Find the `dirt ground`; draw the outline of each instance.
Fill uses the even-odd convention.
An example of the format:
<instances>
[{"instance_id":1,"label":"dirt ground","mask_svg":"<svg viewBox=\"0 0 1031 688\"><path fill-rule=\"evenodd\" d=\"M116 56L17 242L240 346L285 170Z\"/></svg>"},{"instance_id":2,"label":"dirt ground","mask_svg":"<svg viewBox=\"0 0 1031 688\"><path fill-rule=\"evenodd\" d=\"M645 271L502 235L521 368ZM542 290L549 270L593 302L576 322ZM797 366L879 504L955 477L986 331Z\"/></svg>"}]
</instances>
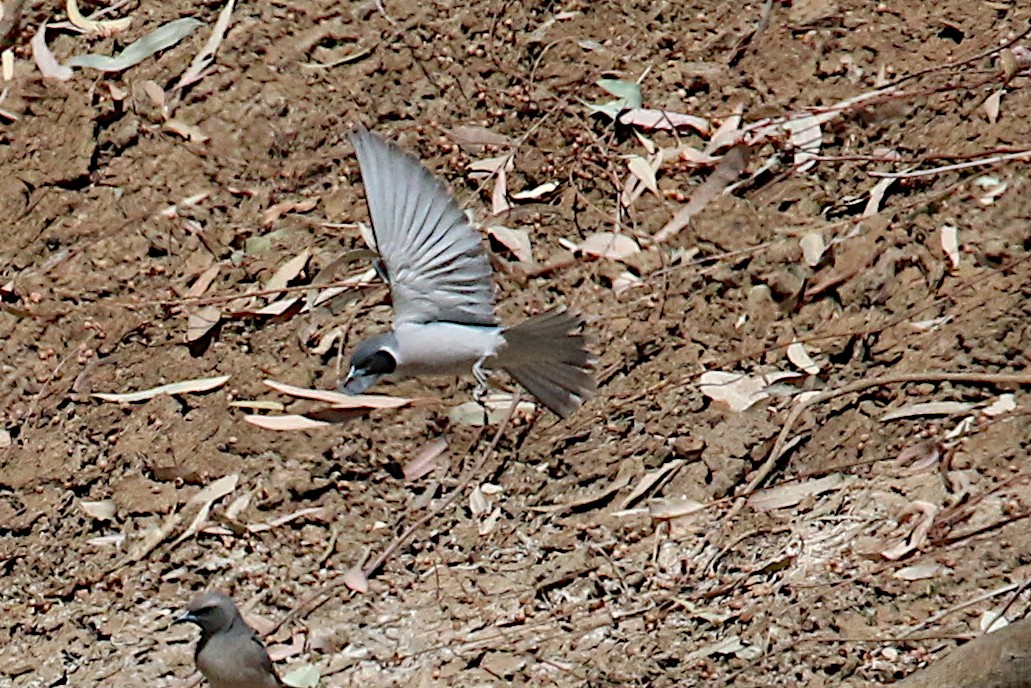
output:
<instances>
[{"instance_id":1,"label":"dirt ground","mask_svg":"<svg viewBox=\"0 0 1031 688\"><path fill-rule=\"evenodd\" d=\"M1026 157L960 165L1023 150L1031 138L1026 2L747 2L351 2L292 0L240 4L210 73L161 106L208 36L222 5L179 1L122 6L133 27L106 39L50 30L47 41L59 61L86 52L111 54L164 22L192 15L206 24L180 43L117 75L78 68L69 82L44 81L32 61L29 40L56 5L29 2L14 41L15 69L0 115L0 269L3 385L0 389L0 686L191 686L196 628L170 624L194 593L210 585L233 595L267 638L282 674L315 666L324 686L864 685L893 683L980 632L987 614L1024 615L1031 568L1028 360L1031 349L1031 202ZM340 377L338 349L389 326L389 299L382 285L350 291L308 311L253 315L278 296L257 295L292 258L308 252L288 281L295 288L361 274L368 267L355 223L368 219L347 130L363 123L417 154L485 224L527 230L536 264L530 268L492 238L500 316L507 324L559 302L582 308L597 342L599 395L564 422L547 412L516 416L492 449L493 431L450 419L449 411L472 397L468 379L383 384L378 391L433 400L307 431L274 432L249 424L233 401L273 400L296 414L312 407L269 389L264 380L332 390ZM676 157L659 168L656 188L620 204L632 160L655 146L705 148L712 132L654 130L614 122L586 105L612 99L595 84L600 77L640 83L644 105L724 123L790 115L897 86L827 121L816 165L797 165L787 136L755 144L739 186L711 199L680 232L658 244L652 239L716 173ZM700 386L702 372L796 373L747 410L734 411ZM93 397L228 374L229 382L213 390L117 404ZM511 152L508 213L490 216L497 177L473 178L471 163ZM619 261L568 251L601 230L633 237L642 250ZM395 536L430 513L359 594L343 586L344 574L381 554ZM449 444L432 473L407 481L401 469L441 437ZM188 346L188 323L207 306L222 312L219 326ZM230 475L237 480L194 525L204 487ZM880 202L868 203L882 172L924 172L894 180ZM786 347L798 339L818 367L804 374ZM521 201L510 197L550 181L557 190ZM801 247L818 236L828 249L808 262ZM764 489L741 501L756 478ZM471 486L462 480L485 457Z\"/></svg>"}]
</instances>

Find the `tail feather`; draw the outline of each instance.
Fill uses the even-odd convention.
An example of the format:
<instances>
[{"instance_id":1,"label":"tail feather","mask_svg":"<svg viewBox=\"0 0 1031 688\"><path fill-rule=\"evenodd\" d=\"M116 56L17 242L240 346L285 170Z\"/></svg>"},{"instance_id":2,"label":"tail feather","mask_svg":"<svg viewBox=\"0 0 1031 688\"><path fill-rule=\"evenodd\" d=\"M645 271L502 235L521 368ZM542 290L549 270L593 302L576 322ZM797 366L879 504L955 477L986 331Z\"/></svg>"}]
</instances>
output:
<instances>
[{"instance_id":1,"label":"tail feather","mask_svg":"<svg viewBox=\"0 0 1031 688\"><path fill-rule=\"evenodd\" d=\"M588 370L594 361L587 347L587 339L583 332L583 320L580 313L560 307L531 318L505 331L506 346L500 353L496 366L508 372L542 404L561 417L566 418L596 392L596 383Z\"/></svg>"}]
</instances>

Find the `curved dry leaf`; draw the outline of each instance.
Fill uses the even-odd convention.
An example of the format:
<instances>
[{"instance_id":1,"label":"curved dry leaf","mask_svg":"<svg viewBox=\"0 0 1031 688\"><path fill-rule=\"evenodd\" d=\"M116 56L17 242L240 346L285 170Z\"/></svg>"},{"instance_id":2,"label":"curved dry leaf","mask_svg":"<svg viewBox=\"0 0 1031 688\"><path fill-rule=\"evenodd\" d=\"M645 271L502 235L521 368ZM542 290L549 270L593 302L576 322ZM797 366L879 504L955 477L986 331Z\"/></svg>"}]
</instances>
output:
<instances>
[{"instance_id":1,"label":"curved dry leaf","mask_svg":"<svg viewBox=\"0 0 1031 688\"><path fill-rule=\"evenodd\" d=\"M340 409L383 409L398 408L410 404L413 399L380 395L349 395L344 393L327 390L303 388L270 380L264 380L265 384L275 390L290 396L327 402Z\"/></svg>"},{"instance_id":2,"label":"curved dry leaf","mask_svg":"<svg viewBox=\"0 0 1031 688\"><path fill-rule=\"evenodd\" d=\"M108 36L127 30L131 25L132 21L131 17L109 20L94 20L83 16L80 11L76 0L66 0L66 10L69 20L73 25L87 33L97 34Z\"/></svg>"},{"instance_id":3,"label":"curved dry leaf","mask_svg":"<svg viewBox=\"0 0 1031 688\"><path fill-rule=\"evenodd\" d=\"M493 226L487 228L488 234L494 238L500 243L511 251L520 262L527 264L533 264L533 254L528 232L525 230L513 229L502 226Z\"/></svg>"},{"instance_id":4,"label":"curved dry leaf","mask_svg":"<svg viewBox=\"0 0 1031 688\"><path fill-rule=\"evenodd\" d=\"M188 68L179 78L175 88L181 89L201 79L205 70L213 61L218 49L221 44L228 29L235 3L235 0L229 0L221 11L209 38L201 50L194 58Z\"/></svg>"},{"instance_id":5,"label":"curved dry leaf","mask_svg":"<svg viewBox=\"0 0 1031 688\"><path fill-rule=\"evenodd\" d=\"M758 402L771 396L766 390L776 381L800 376L796 373L784 371L773 372L763 375L749 376L744 374L719 371L706 371L699 379L699 388L702 393L715 401L724 404L730 411L743 412Z\"/></svg>"},{"instance_id":6,"label":"curved dry leaf","mask_svg":"<svg viewBox=\"0 0 1031 688\"><path fill-rule=\"evenodd\" d=\"M163 394L170 395L205 392L222 386L230 379L231 375L195 379L172 383L149 389L130 393L117 394L113 393L95 393L91 395L105 401L123 403L128 403L147 400Z\"/></svg>"},{"instance_id":7,"label":"curved dry leaf","mask_svg":"<svg viewBox=\"0 0 1031 688\"><path fill-rule=\"evenodd\" d=\"M243 419L251 424L264 429L279 431L311 430L324 428L333 425L328 422L313 419L298 415L280 415L276 416L248 415Z\"/></svg>"},{"instance_id":8,"label":"curved dry leaf","mask_svg":"<svg viewBox=\"0 0 1031 688\"><path fill-rule=\"evenodd\" d=\"M476 485L470 495L469 502L469 507L470 511L474 517L478 517L488 512L490 505L479 486L480 485Z\"/></svg>"},{"instance_id":9,"label":"curved dry leaf","mask_svg":"<svg viewBox=\"0 0 1031 688\"><path fill-rule=\"evenodd\" d=\"M414 481L432 472L437 468L436 461L449 448L446 438L440 437L425 445L414 458L402 467L402 473L406 481Z\"/></svg>"},{"instance_id":10,"label":"curved dry leaf","mask_svg":"<svg viewBox=\"0 0 1031 688\"><path fill-rule=\"evenodd\" d=\"M1005 93L1005 89L994 91L984 102L983 107L986 116L989 122L994 124L998 120L1001 108L1001 102L1002 98Z\"/></svg>"},{"instance_id":11,"label":"curved dry leaf","mask_svg":"<svg viewBox=\"0 0 1031 688\"><path fill-rule=\"evenodd\" d=\"M346 587L353 591L360 593L366 593L369 588L369 580L361 568L357 567L353 567L343 574L342 580Z\"/></svg>"},{"instance_id":12,"label":"curved dry leaf","mask_svg":"<svg viewBox=\"0 0 1031 688\"><path fill-rule=\"evenodd\" d=\"M222 317L220 309L216 306L207 306L189 315L187 325L186 342L191 343L199 340L208 334L213 328L217 326Z\"/></svg>"},{"instance_id":13,"label":"curved dry leaf","mask_svg":"<svg viewBox=\"0 0 1031 688\"><path fill-rule=\"evenodd\" d=\"M879 420L883 422L917 416L940 415L951 415L968 412L975 408L975 404L966 402L939 401L935 402L918 403L906 405L882 415Z\"/></svg>"},{"instance_id":14,"label":"curved dry leaf","mask_svg":"<svg viewBox=\"0 0 1031 688\"><path fill-rule=\"evenodd\" d=\"M634 239L624 234L619 234L611 232L599 232L589 236L577 246L577 250L586 255L611 260L622 261L640 252L640 247Z\"/></svg>"},{"instance_id":15,"label":"curved dry leaf","mask_svg":"<svg viewBox=\"0 0 1031 688\"><path fill-rule=\"evenodd\" d=\"M512 200L526 200L537 199L553 192L559 188L558 184L554 182L547 182L531 189L509 195Z\"/></svg>"},{"instance_id":16,"label":"curved dry leaf","mask_svg":"<svg viewBox=\"0 0 1031 688\"><path fill-rule=\"evenodd\" d=\"M628 163L628 167L631 173L650 191L656 196L660 196L659 190L657 186L656 172L648 160L640 156L630 156Z\"/></svg>"},{"instance_id":17,"label":"curved dry leaf","mask_svg":"<svg viewBox=\"0 0 1031 688\"><path fill-rule=\"evenodd\" d=\"M44 21L30 42L33 59L44 78L62 81L70 80L74 74L70 66L60 64L47 46L45 36L47 22Z\"/></svg>"},{"instance_id":18,"label":"curved dry leaf","mask_svg":"<svg viewBox=\"0 0 1031 688\"><path fill-rule=\"evenodd\" d=\"M310 257L310 252L305 250L279 267L273 275L268 281L265 286L265 291L273 291L283 289L304 270Z\"/></svg>"},{"instance_id":19,"label":"curved dry leaf","mask_svg":"<svg viewBox=\"0 0 1031 688\"><path fill-rule=\"evenodd\" d=\"M711 126L709 120L697 116L655 109L641 108L634 108L626 111L619 116L619 121L624 124L637 126L647 129L668 129L691 128L704 135L709 133Z\"/></svg>"},{"instance_id":20,"label":"curved dry leaf","mask_svg":"<svg viewBox=\"0 0 1031 688\"><path fill-rule=\"evenodd\" d=\"M871 190L869 198L862 215L864 218L876 215L880 210L884 195L888 189L894 182L896 178L888 177L878 181Z\"/></svg>"},{"instance_id":21,"label":"curved dry leaf","mask_svg":"<svg viewBox=\"0 0 1031 688\"><path fill-rule=\"evenodd\" d=\"M796 339L787 348L786 354L790 362L803 371L810 375L818 375L821 369L819 365L810 357L803 344Z\"/></svg>"},{"instance_id":22,"label":"curved dry leaf","mask_svg":"<svg viewBox=\"0 0 1031 688\"><path fill-rule=\"evenodd\" d=\"M507 176L506 167L503 167L498 171L492 193L492 214L496 216L503 214L510 210L511 206L507 199Z\"/></svg>"}]
</instances>

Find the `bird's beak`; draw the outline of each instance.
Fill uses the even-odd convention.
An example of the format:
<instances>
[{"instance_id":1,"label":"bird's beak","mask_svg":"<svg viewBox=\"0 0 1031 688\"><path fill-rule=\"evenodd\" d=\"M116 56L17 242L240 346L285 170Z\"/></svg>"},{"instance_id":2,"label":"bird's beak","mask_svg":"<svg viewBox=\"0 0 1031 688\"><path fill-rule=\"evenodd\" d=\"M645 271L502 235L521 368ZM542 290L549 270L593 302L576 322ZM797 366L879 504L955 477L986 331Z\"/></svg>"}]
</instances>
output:
<instances>
[{"instance_id":1,"label":"bird's beak","mask_svg":"<svg viewBox=\"0 0 1031 688\"><path fill-rule=\"evenodd\" d=\"M376 374L359 374L352 368L344 382L338 386L338 390L352 396L361 394L367 389L377 382L380 376Z\"/></svg>"},{"instance_id":2,"label":"bird's beak","mask_svg":"<svg viewBox=\"0 0 1031 688\"><path fill-rule=\"evenodd\" d=\"M196 618L192 613L188 612L177 619L172 624L191 623L198 623Z\"/></svg>"}]
</instances>

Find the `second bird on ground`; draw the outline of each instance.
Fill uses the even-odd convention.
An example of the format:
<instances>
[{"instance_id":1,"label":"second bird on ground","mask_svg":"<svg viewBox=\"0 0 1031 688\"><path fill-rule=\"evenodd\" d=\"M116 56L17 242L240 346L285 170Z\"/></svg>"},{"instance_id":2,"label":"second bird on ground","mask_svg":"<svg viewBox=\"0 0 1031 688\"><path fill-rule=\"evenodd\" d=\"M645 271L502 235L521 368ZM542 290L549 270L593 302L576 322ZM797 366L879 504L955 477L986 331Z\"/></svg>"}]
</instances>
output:
<instances>
[{"instance_id":1,"label":"second bird on ground","mask_svg":"<svg viewBox=\"0 0 1031 688\"><path fill-rule=\"evenodd\" d=\"M351 356L349 373L340 390L358 395L385 376L400 378L474 373L480 394L487 389L486 369L502 369L509 373L542 404L564 419L596 391L580 314L559 306L510 328L501 328L494 314L492 272L482 241L448 190L415 159L371 132L361 129L351 135L364 183L376 248L382 259L381 269L390 287L394 313L392 330L359 343Z\"/></svg>"},{"instance_id":2,"label":"second bird on ground","mask_svg":"<svg viewBox=\"0 0 1031 688\"><path fill-rule=\"evenodd\" d=\"M232 599L223 593L209 591L198 596L191 602L185 615L177 621L193 623L201 628L201 636L195 651L195 664L212 688L279 688L284 686L277 673L262 642L254 631L245 622Z\"/></svg>"}]
</instances>

